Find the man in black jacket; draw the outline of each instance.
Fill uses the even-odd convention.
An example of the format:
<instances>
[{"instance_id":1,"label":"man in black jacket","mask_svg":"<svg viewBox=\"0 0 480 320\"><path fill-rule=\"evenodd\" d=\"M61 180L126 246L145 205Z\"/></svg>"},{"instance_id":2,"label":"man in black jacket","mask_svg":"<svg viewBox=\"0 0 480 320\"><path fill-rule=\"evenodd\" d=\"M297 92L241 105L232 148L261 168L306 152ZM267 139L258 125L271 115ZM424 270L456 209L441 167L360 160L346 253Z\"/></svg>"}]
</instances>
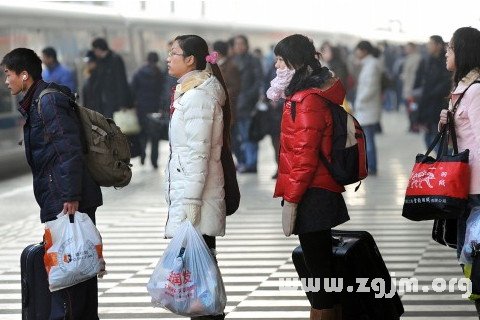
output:
<instances>
[{"instance_id":1,"label":"man in black jacket","mask_svg":"<svg viewBox=\"0 0 480 320\"><path fill-rule=\"evenodd\" d=\"M149 133L147 114L161 111L161 106L164 82L165 82L165 73L158 68L159 57L156 52L149 52L147 56L147 63L143 66L134 74L131 85L133 95L139 121L142 131L140 134L141 160L143 166L146 155L146 147L147 141L151 141L151 153L150 157L152 166L156 169L158 168L158 157L159 141L157 137Z\"/></svg>"},{"instance_id":2,"label":"man in black jacket","mask_svg":"<svg viewBox=\"0 0 480 320\"><path fill-rule=\"evenodd\" d=\"M24 134L24 142L27 160L33 174L33 188L35 197L40 208L40 218L42 223L52 220L61 212L73 214L77 211L87 213L94 223L96 208L102 205L102 194L100 188L94 181L86 168L80 134L81 126L80 122L70 103L70 99L74 98L72 92L67 87L44 82L41 75L42 70L41 61L34 51L24 48L18 48L5 55L1 63L6 76L5 82L12 95L24 94L23 98L19 103L19 112L25 117ZM65 319L70 315L69 319L85 319L91 320L98 319L98 300L97 277L68 288L53 292L51 302L51 313L50 320ZM38 110L39 97L41 92L48 87L64 92L62 93L50 93L41 98L41 110Z\"/></svg>"},{"instance_id":3,"label":"man in black jacket","mask_svg":"<svg viewBox=\"0 0 480 320\"><path fill-rule=\"evenodd\" d=\"M262 67L260 61L248 52L249 49L247 37L240 35L235 37L234 42L234 48L235 54L234 61L240 73L240 91L237 98L236 107L235 129L234 139L236 154L238 171L242 173L257 173L258 143L250 140L249 136L250 126L252 122L253 113L261 95L261 88L264 81Z\"/></svg>"},{"instance_id":4,"label":"man in black jacket","mask_svg":"<svg viewBox=\"0 0 480 320\"><path fill-rule=\"evenodd\" d=\"M114 112L130 106L131 98L126 73L125 66L122 58L110 49L105 39L101 38L96 38L92 43L92 49L97 59L97 74L99 87L97 92L100 96L101 106L96 106L98 111L104 115L105 117L112 118Z\"/></svg>"},{"instance_id":5,"label":"man in black jacket","mask_svg":"<svg viewBox=\"0 0 480 320\"><path fill-rule=\"evenodd\" d=\"M440 110L448 108L448 98L452 83L452 74L446 69L445 44L441 36L436 35L432 35L427 45L428 55L421 63L417 71L413 94L415 99L418 103L418 121L426 129L425 138L425 142L428 147L433 141L438 131L438 125Z\"/></svg>"}]
</instances>

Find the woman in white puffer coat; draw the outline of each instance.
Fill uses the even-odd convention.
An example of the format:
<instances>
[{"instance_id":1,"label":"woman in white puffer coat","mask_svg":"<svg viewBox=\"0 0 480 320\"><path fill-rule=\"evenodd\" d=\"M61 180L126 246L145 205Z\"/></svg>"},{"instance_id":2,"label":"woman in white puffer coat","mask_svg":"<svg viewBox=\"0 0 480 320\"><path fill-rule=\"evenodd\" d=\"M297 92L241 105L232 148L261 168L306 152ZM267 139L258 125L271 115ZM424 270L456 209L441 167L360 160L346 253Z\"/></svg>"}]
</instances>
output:
<instances>
[{"instance_id":1,"label":"woman in white puffer coat","mask_svg":"<svg viewBox=\"0 0 480 320\"><path fill-rule=\"evenodd\" d=\"M185 35L176 37L170 50L167 61L169 74L178 79L171 107L171 117L169 134L170 154L165 174L165 190L168 207L168 217L164 233L167 238L173 237L177 228L185 219L189 219L200 231L210 249L215 250L215 236L224 236L226 213L223 170L221 160L221 153L223 142L229 143L231 115L227 90L219 68L216 64L217 56L215 52L209 55L208 46L204 39L195 35ZM224 319L224 315L202 317L201 319Z\"/></svg>"}]
</instances>

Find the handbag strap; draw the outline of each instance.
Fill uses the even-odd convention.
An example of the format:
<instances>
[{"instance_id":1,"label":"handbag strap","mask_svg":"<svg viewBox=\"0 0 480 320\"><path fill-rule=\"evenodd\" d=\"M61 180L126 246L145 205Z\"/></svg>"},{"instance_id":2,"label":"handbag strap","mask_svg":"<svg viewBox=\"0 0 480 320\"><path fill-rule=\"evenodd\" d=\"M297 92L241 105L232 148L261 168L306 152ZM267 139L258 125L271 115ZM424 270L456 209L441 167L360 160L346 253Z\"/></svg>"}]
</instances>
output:
<instances>
[{"instance_id":1,"label":"handbag strap","mask_svg":"<svg viewBox=\"0 0 480 320\"><path fill-rule=\"evenodd\" d=\"M440 141L439 155L441 150L442 151L443 151L444 137L447 130L447 126L443 126L442 125L441 130L436 136L428 148L426 154L425 152L425 157L427 157L433 150Z\"/></svg>"},{"instance_id":2,"label":"handbag strap","mask_svg":"<svg viewBox=\"0 0 480 320\"><path fill-rule=\"evenodd\" d=\"M454 105L451 112L452 112L454 115L457 110L460 103L466 92L473 84L480 83L480 80L475 80L462 92L457 100Z\"/></svg>"},{"instance_id":3,"label":"handbag strap","mask_svg":"<svg viewBox=\"0 0 480 320\"><path fill-rule=\"evenodd\" d=\"M458 108L460 103L466 92L472 85L476 83L480 83L480 80L475 80L461 93L459 97L456 101L451 111L447 112L447 125L442 125L440 132L437 135L430 145L425 155L428 156L432 152L436 145L440 142L437 158L442 155L446 154L448 151L448 144L451 138L454 151L454 154L458 154L458 145L455 127L454 120L454 115Z\"/></svg>"},{"instance_id":4,"label":"handbag strap","mask_svg":"<svg viewBox=\"0 0 480 320\"><path fill-rule=\"evenodd\" d=\"M453 150L453 154L455 155L459 153L458 149L458 145L455 127L454 122L453 114L449 112L448 114L447 112L447 124L448 125L444 126L443 134L440 140L440 144L437 156L437 160L438 160L440 156L445 155L448 153L449 146L449 142L452 141Z\"/></svg>"}]
</instances>

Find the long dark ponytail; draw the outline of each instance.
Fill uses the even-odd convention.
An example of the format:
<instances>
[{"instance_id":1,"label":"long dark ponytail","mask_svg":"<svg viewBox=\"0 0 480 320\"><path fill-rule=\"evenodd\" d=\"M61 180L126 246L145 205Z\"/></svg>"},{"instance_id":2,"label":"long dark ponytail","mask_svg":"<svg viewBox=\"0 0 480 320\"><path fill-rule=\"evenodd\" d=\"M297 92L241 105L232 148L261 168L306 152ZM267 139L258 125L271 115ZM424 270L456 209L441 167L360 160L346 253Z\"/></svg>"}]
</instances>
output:
<instances>
[{"instance_id":1,"label":"long dark ponytail","mask_svg":"<svg viewBox=\"0 0 480 320\"><path fill-rule=\"evenodd\" d=\"M205 40L201 37L197 35L183 35L175 37L175 40L183 51L185 57L194 56L196 64L196 70L204 70L207 66L206 58L209 54L208 46ZM223 130L223 143L230 147L231 141L230 136L232 117L228 90L220 69L217 64L210 64L213 74L221 84L224 90L226 97L225 103L222 107L224 127Z\"/></svg>"}]
</instances>

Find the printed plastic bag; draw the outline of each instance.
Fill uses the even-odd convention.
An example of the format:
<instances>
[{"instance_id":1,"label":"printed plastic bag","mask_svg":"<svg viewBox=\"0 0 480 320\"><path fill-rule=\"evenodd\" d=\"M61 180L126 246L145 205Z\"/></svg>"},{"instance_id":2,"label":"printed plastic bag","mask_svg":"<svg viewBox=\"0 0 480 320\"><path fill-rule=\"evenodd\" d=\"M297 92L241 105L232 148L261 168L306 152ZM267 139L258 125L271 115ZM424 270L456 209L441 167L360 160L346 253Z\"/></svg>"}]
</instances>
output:
<instances>
[{"instance_id":1,"label":"printed plastic bag","mask_svg":"<svg viewBox=\"0 0 480 320\"><path fill-rule=\"evenodd\" d=\"M63 213L57 214L57 219L45 223L45 232L44 236L45 246L45 253L44 260L48 278L50 291L55 291L69 287L92 278L103 271L105 265L102 254L102 240L99 232L87 214L79 212L77 212L72 216Z\"/></svg>"},{"instance_id":2,"label":"printed plastic bag","mask_svg":"<svg viewBox=\"0 0 480 320\"><path fill-rule=\"evenodd\" d=\"M469 216L467 220L466 226L466 230L465 239L461 254L459 259L460 263L465 264L473 264L473 259L472 255L474 246L480 243L480 211L474 210Z\"/></svg>"},{"instance_id":3,"label":"printed plastic bag","mask_svg":"<svg viewBox=\"0 0 480 320\"><path fill-rule=\"evenodd\" d=\"M190 221L185 221L179 227L156 267L147 285L148 291L152 298L152 304L156 307L164 308L178 315L189 316L217 315L223 313L226 303L226 294L220 271L211 252L200 233L194 228Z\"/></svg>"}]
</instances>

